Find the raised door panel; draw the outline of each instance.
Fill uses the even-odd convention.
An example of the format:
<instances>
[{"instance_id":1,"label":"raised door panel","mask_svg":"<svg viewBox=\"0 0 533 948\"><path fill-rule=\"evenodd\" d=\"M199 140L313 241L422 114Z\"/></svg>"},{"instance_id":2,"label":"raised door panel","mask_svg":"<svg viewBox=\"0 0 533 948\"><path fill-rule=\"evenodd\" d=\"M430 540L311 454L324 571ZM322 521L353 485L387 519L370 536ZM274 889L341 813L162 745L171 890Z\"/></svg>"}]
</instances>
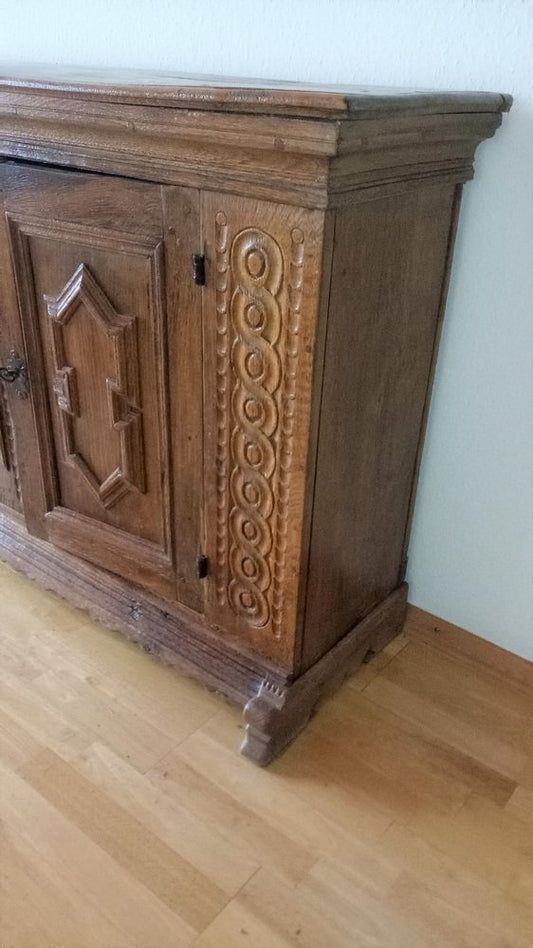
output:
<instances>
[{"instance_id":1,"label":"raised door panel","mask_svg":"<svg viewBox=\"0 0 533 948\"><path fill-rule=\"evenodd\" d=\"M324 225L324 213L223 195L202 195L202 228L209 261L204 299L206 540L210 566L208 581L208 616L220 629L280 663L292 668L297 643L300 577L305 510L307 464Z\"/></svg>"},{"instance_id":2,"label":"raised door panel","mask_svg":"<svg viewBox=\"0 0 533 948\"><path fill-rule=\"evenodd\" d=\"M28 527L64 548L165 596L176 598L175 534L171 500L171 445L166 332L165 227L161 189L155 186L82 174L12 169L6 207L14 272L31 386L33 420L28 414L26 425L35 424L35 439L24 438L27 464L33 461L41 468L43 490L23 489Z\"/></svg>"}]
</instances>

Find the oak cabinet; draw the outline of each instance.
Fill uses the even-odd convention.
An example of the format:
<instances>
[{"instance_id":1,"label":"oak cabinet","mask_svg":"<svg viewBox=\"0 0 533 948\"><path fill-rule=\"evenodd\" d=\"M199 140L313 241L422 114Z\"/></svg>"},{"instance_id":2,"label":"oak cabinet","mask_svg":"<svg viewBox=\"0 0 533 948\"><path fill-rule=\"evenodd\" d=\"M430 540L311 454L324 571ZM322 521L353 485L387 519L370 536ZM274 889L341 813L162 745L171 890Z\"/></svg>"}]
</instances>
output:
<instances>
[{"instance_id":1,"label":"oak cabinet","mask_svg":"<svg viewBox=\"0 0 533 948\"><path fill-rule=\"evenodd\" d=\"M2 391L0 395L0 552L5 559L247 708L244 753L265 764L300 731L322 695L399 631L404 617L407 542L462 183L471 176L474 147L495 130L511 101L500 95L406 93L243 85L124 74L120 77L14 76L0 81L0 175L4 208L0 241Z\"/></svg>"}]
</instances>

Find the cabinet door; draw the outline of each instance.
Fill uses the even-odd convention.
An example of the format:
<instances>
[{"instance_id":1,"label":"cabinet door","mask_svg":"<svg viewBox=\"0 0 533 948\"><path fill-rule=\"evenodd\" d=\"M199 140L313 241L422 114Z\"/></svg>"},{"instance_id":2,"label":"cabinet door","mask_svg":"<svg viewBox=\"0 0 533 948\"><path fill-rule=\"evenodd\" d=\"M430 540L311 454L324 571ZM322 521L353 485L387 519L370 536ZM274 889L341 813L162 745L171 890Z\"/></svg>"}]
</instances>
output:
<instances>
[{"instance_id":1,"label":"cabinet door","mask_svg":"<svg viewBox=\"0 0 533 948\"><path fill-rule=\"evenodd\" d=\"M205 194L202 199L202 225L209 266L204 296L205 404L205 475L207 548L211 567L208 579L208 614L214 624L289 668L294 664L299 617L299 581L305 530L304 519L313 380L319 382L319 372L313 377L314 349L320 350L319 292L325 219L324 213L223 195Z\"/></svg>"},{"instance_id":2,"label":"cabinet door","mask_svg":"<svg viewBox=\"0 0 533 948\"><path fill-rule=\"evenodd\" d=\"M172 507L173 454L179 467L181 433L171 442L167 331L167 288L174 345L179 308L174 274L165 282L165 254L176 269L176 236L165 247L165 214L161 188L154 185L74 172L54 172L7 165L3 167L7 232L18 299L18 318L11 312L11 324L16 347L24 347L28 363L30 399L15 410L24 510L29 530L61 547L164 596L176 597L176 562L181 557L195 562L197 550L184 548L174 514L184 508L177 487L176 506ZM176 189L172 189L172 234L180 228ZM201 384L189 397L201 404Z\"/></svg>"}]
</instances>

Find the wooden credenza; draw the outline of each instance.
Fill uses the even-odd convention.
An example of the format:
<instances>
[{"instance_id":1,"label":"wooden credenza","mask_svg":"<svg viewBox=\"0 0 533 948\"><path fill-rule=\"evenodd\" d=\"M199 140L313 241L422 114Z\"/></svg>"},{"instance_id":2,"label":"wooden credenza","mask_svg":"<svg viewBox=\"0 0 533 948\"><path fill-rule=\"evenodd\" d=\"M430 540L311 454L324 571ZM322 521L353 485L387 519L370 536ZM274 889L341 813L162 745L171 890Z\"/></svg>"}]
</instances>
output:
<instances>
[{"instance_id":1,"label":"wooden credenza","mask_svg":"<svg viewBox=\"0 0 533 948\"><path fill-rule=\"evenodd\" d=\"M13 74L0 80L0 176L4 211L0 224L0 395L0 557L246 708L243 753L262 764L274 758L305 724L321 697L401 630L406 600L406 548L462 183L471 177L475 147L496 130L511 100L503 95L305 87L131 73L73 75L57 71Z\"/></svg>"}]
</instances>

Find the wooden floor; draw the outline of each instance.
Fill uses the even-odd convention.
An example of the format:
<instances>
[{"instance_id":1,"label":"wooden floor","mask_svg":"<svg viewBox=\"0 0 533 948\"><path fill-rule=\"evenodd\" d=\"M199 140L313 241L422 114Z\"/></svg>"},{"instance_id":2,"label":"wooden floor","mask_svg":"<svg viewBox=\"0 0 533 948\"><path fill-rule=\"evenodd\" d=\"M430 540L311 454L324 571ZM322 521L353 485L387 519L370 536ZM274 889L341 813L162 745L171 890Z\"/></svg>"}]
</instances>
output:
<instances>
[{"instance_id":1,"label":"wooden floor","mask_svg":"<svg viewBox=\"0 0 533 948\"><path fill-rule=\"evenodd\" d=\"M533 788L532 699L527 664L444 626L436 632L422 615L414 611L405 633L327 703L295 745L270 769L262 772L236 754L242 729L239 713L211 694L0 565L0 753L3 831L1 855L1 948L245 948L530 948L533 944Z\"/></svg>"}]
</instances>

